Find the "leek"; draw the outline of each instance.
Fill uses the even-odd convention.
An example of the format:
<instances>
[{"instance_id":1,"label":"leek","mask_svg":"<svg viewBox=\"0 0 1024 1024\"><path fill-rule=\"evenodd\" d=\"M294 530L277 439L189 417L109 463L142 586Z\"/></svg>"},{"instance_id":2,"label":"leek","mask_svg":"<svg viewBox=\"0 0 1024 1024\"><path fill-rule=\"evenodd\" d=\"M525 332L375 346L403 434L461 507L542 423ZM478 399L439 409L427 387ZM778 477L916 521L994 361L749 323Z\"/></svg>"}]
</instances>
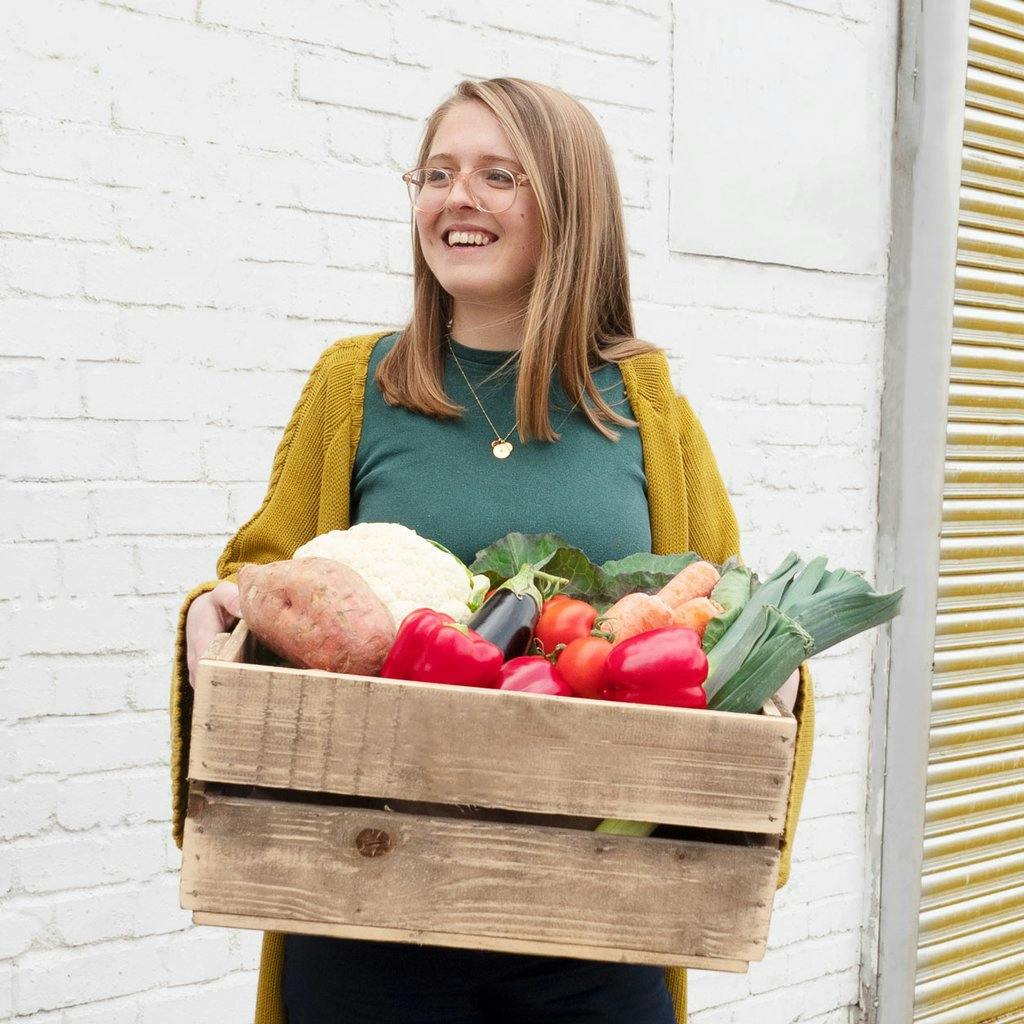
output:
<instances>
[{"instance_id":1,"label":"leek","mask_svg":"<svg viewBox=\"0 0 1024 1024\"><path fill-rule=\"evenodd\" d=\"M898 614L903 588L888 594L877 594L862 576L844 569L827 571L827 559L822 555L805 564L792 551L763 585L754 590L744 609L708 654L709 672L705 685L709 708L755 714L804 660L859 633L883 623Z\"/></svg>"},{"instance_id":2,"label":"leek","mask_svg":"<svg viewBox=\"0 0 1024 1024\"><path fill-rule=\"evenodd\" d=\"M767 637L734 675L722 685L708 703L709 708L721 711L758 712L809 655L813 641L809 633L796 622L772 606L768 611L776 617L766 630Z\"/></svg>"},{"instance_id":3,"label":"leek","mask_svg":"<svg viewBox=\"0 0 1024 1024\"><path fill-rule=\"evenodd\" d=\"M616 819L604 819L593 831L608 834L635 836L642 837L650 835L657 826L656 823L639 822Z\"/></svg>"},{"instance_id":4,"label":"leek","mask_svg":"<svg viewBox=\"0 0 1024 1024\"><path fill-rule=\"evenodd\" d=\"M707 624L702 640L702 648L706 654L713 648L736 619L751 596L752 586L752 574L750 570L741 566L727 568L712 591L710 598L722 606L724 611L710 620Z\"/></svg>"},{"instance_id":5,"label":"leek","mask_svg":"<svg viewBox=\"0 0 1024 1024\"><path fill-rule=\"evenodd\" d=\"M768 622L767 606L779 607L787 585L803 564L794 553L790 553L770 577L754 590L737 618L708 654L708 675L704 686L709 700L726 681L739 669L743 662L756 648L758 641L767 638L763 633Z\"/></svg>"}]
</instances>

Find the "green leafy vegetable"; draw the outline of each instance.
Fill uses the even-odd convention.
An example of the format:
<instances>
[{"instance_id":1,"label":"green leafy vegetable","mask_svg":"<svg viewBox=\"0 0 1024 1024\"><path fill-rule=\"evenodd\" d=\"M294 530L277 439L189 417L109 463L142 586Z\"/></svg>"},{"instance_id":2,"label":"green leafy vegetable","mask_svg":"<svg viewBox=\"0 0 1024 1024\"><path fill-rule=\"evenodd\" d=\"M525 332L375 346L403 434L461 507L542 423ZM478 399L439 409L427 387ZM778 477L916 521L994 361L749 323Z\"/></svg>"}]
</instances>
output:
<instances>
[{"instance_id":1,"label":"green leafy vegetable","mask_svg":"<svg viewBox=\"0 0 1024 1024\"><path fill-rule=\"evenodd\" d=\"M527 534L512 532L479 552L470 567L472 573L486 574L495 586L514 575L526 563L567 580L561 591L569 596L586 600L602 613L626 594L640 591L655 593L685 567L701 557L696 553L663 555L641 552L598 565L590 561L584 552L556 534Z\"/></svg>"},{"instance_id":2,"label":"green leafy vegetable","mask_svg":"<svg viewBox=\"0 0 1024 1024\"><path fill-rule=\"evenodd\" d=\"M710 595L711 599L721 605L726 610L708 621L703 637L702 646L706 654L714 647L737 618L751 595L752 579L753 573L745 567L737 565L726 569Z\"/></svg>"}]
</instances>

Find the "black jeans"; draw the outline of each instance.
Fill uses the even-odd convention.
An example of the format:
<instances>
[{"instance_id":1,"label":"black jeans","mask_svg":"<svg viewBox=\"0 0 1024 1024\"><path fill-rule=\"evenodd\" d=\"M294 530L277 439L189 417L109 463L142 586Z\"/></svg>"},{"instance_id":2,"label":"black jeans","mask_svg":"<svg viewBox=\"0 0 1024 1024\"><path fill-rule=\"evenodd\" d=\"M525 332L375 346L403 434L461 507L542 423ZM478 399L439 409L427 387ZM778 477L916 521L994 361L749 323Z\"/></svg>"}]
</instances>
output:
<instances>
[{"instance_id":1,"label":"black jeans","mask_svg":"<svg viewBox=\"0 0 1024 1024\"><path fill-rule=\"evenodd\" d=\"M288 934L286 938L283 986L288 1024L675 1024L675 1013L661 967L410 944Z\"/></svg>"}]
</instances>

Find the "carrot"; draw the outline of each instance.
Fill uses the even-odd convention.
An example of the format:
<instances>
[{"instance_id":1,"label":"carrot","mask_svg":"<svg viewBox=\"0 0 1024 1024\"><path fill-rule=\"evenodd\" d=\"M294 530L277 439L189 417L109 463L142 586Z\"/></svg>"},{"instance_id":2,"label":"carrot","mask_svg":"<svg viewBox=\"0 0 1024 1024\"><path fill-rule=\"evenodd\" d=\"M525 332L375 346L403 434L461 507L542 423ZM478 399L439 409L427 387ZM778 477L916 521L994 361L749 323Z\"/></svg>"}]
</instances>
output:
<instances>
[{"instance_id":1,"label":"carrot","mask_svg":"<svg viewBox=\"0 0 1024 1024\"><path fill-rule=\"evenodd\" d=\"M658 592L657 596L671 608L675 609L696 597L708 597L720 579L720 573L714 565L706 561L696 561L688 565L675 576Z\"/></svg>"},{"instance_id":2,"label":"carrot","mask_svg":"<svg viewBox=\"0 0 1024 1024\"><path fill-rule=\"evenodd\" d=\"M706 597L696 597L675 608L673 614L673 624L693 628L702 638L708 622L717 615L725 611L721 604Z\"/></svg>"},{"instance_id":3,"label":"carrot","mask_svg":"<svg viewBox=\"0 0 1024 1024\"><path fill-rule=\"evenodd\" d=\"M614 635L613 646L639 633L672 624L672 610L658 597L641 592L629 593L621 598L604 613L603 620L598 619L597 628L606 630Z\"/></svg>"}]
</instances>

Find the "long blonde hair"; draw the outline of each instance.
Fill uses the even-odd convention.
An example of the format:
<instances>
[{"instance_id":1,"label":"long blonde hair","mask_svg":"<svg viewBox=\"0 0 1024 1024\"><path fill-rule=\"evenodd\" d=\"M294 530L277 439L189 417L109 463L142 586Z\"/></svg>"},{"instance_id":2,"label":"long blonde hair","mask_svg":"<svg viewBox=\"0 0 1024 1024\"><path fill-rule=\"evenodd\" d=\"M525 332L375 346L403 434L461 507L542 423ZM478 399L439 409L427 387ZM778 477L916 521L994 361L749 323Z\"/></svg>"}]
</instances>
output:
<instances>
[{"instance_id":1,"label":"long blonde hair","mask_svg":"<svg viewBox=\"0 0 1024 1024\"><path fill-rule=\"evenodd\" d=\"M456 103L475 99L486 104L500 123L536 195L543 235L540 256L526 301L524 339L520 352L515 406L521 439L557 440L548 412L552 372L557 369L564 391L602 434L615 441L620 436L604 423L635 427L636 420L620 415L606 403L594 381L592 370L660 347L635 337L629 287L627 248L620 191L611 153L601 128L591 113L571 96L553 87L515 77L462 81L428 119L416 166L424 165L443 117ZM412 315L374 376L387 402L436 418L459 418L466 407L453 403L444 391L441 343L453 304L425 261L413 215L412 232L414 302Z\"/></svg>"}]
</instances>

